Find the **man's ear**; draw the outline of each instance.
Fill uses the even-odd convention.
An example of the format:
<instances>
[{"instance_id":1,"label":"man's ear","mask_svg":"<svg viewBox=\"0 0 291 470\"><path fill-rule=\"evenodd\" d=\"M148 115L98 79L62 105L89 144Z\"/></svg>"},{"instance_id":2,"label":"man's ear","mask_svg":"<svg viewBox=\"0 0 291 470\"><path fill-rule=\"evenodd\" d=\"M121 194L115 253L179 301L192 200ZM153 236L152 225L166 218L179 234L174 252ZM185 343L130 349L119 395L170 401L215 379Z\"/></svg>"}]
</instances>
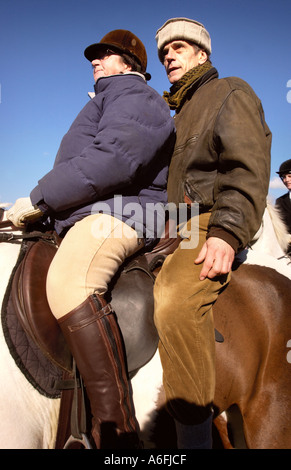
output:
<instances>
[{"instance_id":1,"label":"man's ear","mask_svg":"<svg viewBox=\"0 0 291 470\"><path fill-rule=\"evenodd\" d=\"M201 65L205 63L207 61L208 57L207 53L203 50L199 50L198 54L199 58L198 56L198 61L199 65Z\"/></svg>"}]
</instances>

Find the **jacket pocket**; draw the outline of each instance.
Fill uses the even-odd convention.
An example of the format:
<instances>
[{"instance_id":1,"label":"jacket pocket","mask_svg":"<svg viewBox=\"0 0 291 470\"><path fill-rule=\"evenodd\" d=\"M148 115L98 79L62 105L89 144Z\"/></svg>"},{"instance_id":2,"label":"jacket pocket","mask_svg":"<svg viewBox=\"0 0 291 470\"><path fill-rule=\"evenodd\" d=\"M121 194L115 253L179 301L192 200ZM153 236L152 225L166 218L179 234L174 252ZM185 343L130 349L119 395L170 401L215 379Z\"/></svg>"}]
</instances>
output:
<instances>
[{"instance_id":1,"label":"jacket pocket","mask_svg":"<svg viewBox=\"0 0 291 470\"><path fill-rule=\"evenodd\" d=\"M200 213L207 212L211 209L213 205L212 201L206 201L205 194L203 197L203 194L194 187L187 179L184 183L184 201L186 204L197 203L199 204L199 211Z\"/></svg>"},{"instance_id":2,"label":"jacket pocket","mask_svg":"<svg viewBox=\"0 0 291 470\"><path fill-rule=\"evenodd\" d=\"M202 198L199 194L199 192L197 192L189 182L190 181L185 181L184 184L184 202L186 202L188 204L195 202L200 203L198 204L202 203Z\"/></svg>"},{"instance_id":3,"label":"jacket pocket","mask_svg":"<svg viewBox=\"0 0 291 470\"><path fill-rule=\"evenodd\" d=\"M187 147L193 143L194 143L198 140L199 134L194 134L194 135L190 137L187 141L182 144L178 145L176 145L175 150L173 156L180 153L184 151L186 147Z\"/></svg>"}]
</instances>

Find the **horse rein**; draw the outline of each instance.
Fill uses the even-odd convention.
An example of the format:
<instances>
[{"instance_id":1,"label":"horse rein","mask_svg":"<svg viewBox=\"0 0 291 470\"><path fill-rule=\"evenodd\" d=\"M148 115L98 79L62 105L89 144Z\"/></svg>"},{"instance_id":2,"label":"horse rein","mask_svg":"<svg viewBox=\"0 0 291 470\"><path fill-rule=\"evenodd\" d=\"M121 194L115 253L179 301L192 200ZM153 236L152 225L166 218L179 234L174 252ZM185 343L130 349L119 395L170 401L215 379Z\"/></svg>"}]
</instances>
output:
<instances>
[{"instance_id":1,"label":"horse rein","mask_svg":"<svg viewBox=\"0 0 291 470\"><path fill-rule=\"evenodd\" d=\"M19 230L19 228L15 227L10 220L4 220L3 222L4 209L0 207L0 242L13 242L19 240L39 238L46 239L44 240L55 242L55 235L51 233L44 233L40 231L24 232L20 234L16 234L8 232L2 232L1 234L1 229L5 228L10 227L11 230Z\"/></svg>"}]
</instances>

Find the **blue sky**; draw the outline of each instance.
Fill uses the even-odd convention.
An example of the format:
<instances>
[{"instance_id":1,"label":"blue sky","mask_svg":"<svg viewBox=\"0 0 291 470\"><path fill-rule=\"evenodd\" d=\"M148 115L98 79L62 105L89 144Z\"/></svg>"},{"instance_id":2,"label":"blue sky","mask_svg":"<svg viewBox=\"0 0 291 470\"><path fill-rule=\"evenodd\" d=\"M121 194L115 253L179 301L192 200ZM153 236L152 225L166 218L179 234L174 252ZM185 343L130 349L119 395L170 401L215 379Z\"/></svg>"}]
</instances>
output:
<instances>
[{"instance_id":1,"label":"blue sky","mask_svg":"<svg viewBox=\"0 0 291 470\"><path fill-rule=\"evenodd\" d=\"M250 84L262 101L267 122L273 135L270 195L274 198L284 193L285 189L275 173L282 161L291 158L291 45L290 34L291 0L205 0L198 2L191 0L150 0L143 2L128 0L93 1L89 0L0 0L0 151L1 165L0 202L14 202L16 198L28 196L41 177L51 169L62 137L79 111L88 101L87 92L94 90L90 63L84 58L83 51L88 45L98 41L109 31L115 29L128 29L137 34L144 43L148 53L148 71L153 75L149 85L161 93L170 87L156 53L155 32L168 18L180 16L196 19L203 23L210 33L212 41L212 61L221 76L239 76Z\"/></svg>"}]
</instances>

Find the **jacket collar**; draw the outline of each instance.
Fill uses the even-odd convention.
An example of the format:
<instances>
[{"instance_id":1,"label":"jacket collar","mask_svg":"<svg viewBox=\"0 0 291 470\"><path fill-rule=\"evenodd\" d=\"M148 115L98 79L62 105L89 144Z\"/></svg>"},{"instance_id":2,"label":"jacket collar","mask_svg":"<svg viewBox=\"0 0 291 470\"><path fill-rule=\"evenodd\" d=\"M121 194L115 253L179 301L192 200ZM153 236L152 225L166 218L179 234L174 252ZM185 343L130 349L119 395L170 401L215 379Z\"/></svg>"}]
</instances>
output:
<instances>
[{"instance_id":1,"label":"jacket collar","mask_svg":"<svg viewBox=\"0 0 291 470\"><path fill-rule=\"evenodd\" d=\"M104 90L104 85L106 85L110 79L116 79L119 77L133 77L141 79L146 82L146 80L143 74L136 72L125 72L127 73L110 75L98 78L94 86L94 89L96 94L101 91L100 88Z\"/></svg>"}]
</instances>

